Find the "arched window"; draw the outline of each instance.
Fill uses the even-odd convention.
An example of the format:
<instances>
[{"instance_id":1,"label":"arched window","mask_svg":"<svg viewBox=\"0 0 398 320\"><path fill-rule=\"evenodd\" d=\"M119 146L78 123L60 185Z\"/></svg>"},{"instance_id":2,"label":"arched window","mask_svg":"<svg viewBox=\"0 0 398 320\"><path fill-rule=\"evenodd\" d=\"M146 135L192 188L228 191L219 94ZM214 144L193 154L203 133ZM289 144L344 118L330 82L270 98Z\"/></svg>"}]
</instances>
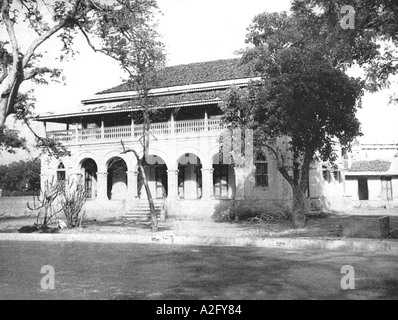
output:
<instances>
[{"instance_id":1,"label":"arched window","mask_svg":"<svg viewBox=\"0 0 398 320\"><path fill-rule=\"evenodd\" d=\"M267 160L263 152L259 152L256 156L255 163L255 169L256 167L255 174L255 186L258 187L268 187L268 165Z\"/></svg>"},{"instance_id":2,"label":"arched window","mask_svg":"<svg viewBox=\"0 0 398 320\"><path fill-rule=\"evenodd\" d=\"M60 162L57 168L57 181L65 181L66 177L65 167L63 163L61 162Z\"/></svg>"}]
</instances>

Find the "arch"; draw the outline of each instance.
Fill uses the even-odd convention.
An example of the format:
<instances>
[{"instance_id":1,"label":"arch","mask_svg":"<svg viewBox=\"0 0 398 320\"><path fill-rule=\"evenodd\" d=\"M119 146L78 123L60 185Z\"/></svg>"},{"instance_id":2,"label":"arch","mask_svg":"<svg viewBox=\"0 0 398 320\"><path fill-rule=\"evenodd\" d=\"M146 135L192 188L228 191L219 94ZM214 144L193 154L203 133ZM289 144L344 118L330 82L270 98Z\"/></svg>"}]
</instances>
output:
<instances>
[{"instance_id":1,"label":"arch","mask_svg":"<svg viewBox=\"0 0 398 320\"><path fill-rule=\"evenodd\" d=\"M91 158L85 158L80 161L79 165L80 167L81 181L84 186L87 198L96 198L97 194L97 177L98 167L96 161Z\"/></svg>"},{"instance_id":2,"label":"arch","mask_svg":"<svg viewBox=\"0 0 398 320\"><path fill-rule=\"evenodd\" d=\"M64 163L61 161L59 161L56 172L57 181L63 181L63 183L66 179L66 169Z\"/></svg>"},{"instance_id":3,"label":"arch","mask_svg":"<svg viewBox=\"0 0 398 320\"><path fill-rule=\"evenodd\" d=\"M168 167L166 161L159 155L151 153L146 159L146 163L144 165L145 170L145 174L147 178L148 184L152 194L152 197L159 199L167 197L168 191L168 172L167 174ZM137 176L138 198L146 198L146 194L143 183L142 179L142 175L139 173Z\"/></svg>"},{"instance_id":4,"label":"arch","mask_svg":"<svg viewBox=\"0 0 398 320\"><path fill-rule=\"evenodd\" d=\"M92 159L96 164L98 169L100 168L99 165L101 163L100 159L98 159L96 154L89 152L84 152L76 157L74 162L74 166L73 169L75 173L80 174L83 162L87 159Z\"/></svg>"},{"instance_id":5,"label":"arch","mask_svg":"<svg viewBox=\"0 0 398 320\"><path fill-rule=\"evenodd\" d=\"M210 163L210 161L206 161L207 158L206 157L204 153L199 149L195 147L190 146L186 146L177 150L176 154L175 152L175 157L173 163L174 164L178 167L178 162L181 157L188 153L196 155L200 160L202 165L206 165L205 169L206 168L211 168Z\"/></svg>"},{"instance_id":6,"label":"arch","mask_svg":"<svg viewBox=\"0 0 398 320\"><path fill-rule=\"evenodd\" d=\"M101 161L99 165L99 171L102 172L107 172L110 162L115 158L119 158L123 160L126 164L127 168L127 171L132 171L136 166L136 161L135 156L131 153L125 154L121 154L120 150L112 150L105 154Z\"/></svg>"},{"instance_id":7,"label":"arch","mask_svg":"<svg viewBox=\"0 0 398 320\"><path fill-rule=\"evenodd\" d=\"M178 194L180 198L189 199L196 199L202 197L202 165L200 157L194 153L187 152L177 157L178 179Z\"/></svg>"},{"instance_id":8,"label":"arch","mask_svg":"<svg viewBox=\"0 0 398 320\"><path fill-rule=\"evenodd\" d=\"M127 164L123 158L119 156L114 156L106 161L107 169L107 195L108 199L125 199L126 197L127 188L128 184L127 179Z\"/></svg>"}]
</instances>

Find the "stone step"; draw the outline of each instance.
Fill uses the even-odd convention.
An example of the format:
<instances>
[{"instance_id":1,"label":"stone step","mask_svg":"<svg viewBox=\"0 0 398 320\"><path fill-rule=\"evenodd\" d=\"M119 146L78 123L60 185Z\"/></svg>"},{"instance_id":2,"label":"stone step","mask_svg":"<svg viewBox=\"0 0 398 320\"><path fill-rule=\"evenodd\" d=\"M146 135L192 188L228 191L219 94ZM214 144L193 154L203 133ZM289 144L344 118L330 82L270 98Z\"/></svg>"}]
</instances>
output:
<instances>
[{"instance_id":1,"label":"stone step","mask_svg":"<svg viewBox=\"0 0 398 320\"><path fill-rule=\"evenodd\" d=\"M147 200L141 200L136 202L133 206L126 211L124 217L130 220L139 221L146 221L150 220L150 209ZM163 206L163 200L159 201L154 200L155 211L157 215L157 216L159 220L161 210Z\"/></svg>"}]
</instances>

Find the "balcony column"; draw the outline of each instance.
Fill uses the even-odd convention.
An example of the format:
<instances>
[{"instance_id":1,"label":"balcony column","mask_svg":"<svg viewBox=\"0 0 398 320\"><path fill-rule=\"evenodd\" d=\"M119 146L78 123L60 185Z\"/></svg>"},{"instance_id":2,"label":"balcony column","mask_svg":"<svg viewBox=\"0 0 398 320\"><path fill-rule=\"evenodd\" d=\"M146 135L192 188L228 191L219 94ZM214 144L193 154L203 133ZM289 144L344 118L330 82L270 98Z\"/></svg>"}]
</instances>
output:
<instances>
[{"instance_id":1,"label":"balcony column","mask_svg":"<svg viewBox=\"0 0 398 320\"><path fill-rule=\"evenodd\" d=\"M204 131L209 131L208 120L208 116L207 111L205 111L204 118Z\"/></svg>"},{"instance_id":2,"label":"balcony column","mask_svg":"<svg viewBox=\"0 0 398 320\"><path fill-rule=\"evenodd\" d=\"M178 170L174 169L175 170L167 170L168 186L168 198L171 199L177 199L178 197Z\"/></svg>"},{"instance_id":3,"label":"balcony column","mask_svg":"<svg viewBox=\"0 0 398 320\"><path fill-rule=\"evenodd\" d=\"M131 137L134 138L134 121L132 113L131 116Z\"/></svg>"},{"instance_id":4,"label":"balcony column","mask_svg":"<svg viewBox=\"0 0 398 320\"><path fill-rule=\"evenodd\" d=\"M171 114L170 124L171 128L171 132L169 133L174 134L175 132L175 125L174 116L175 115Z\"/></svg>"},{"instance_id":5,"label":"balcony column","mask_svg":"<svg viewBox=\"0 0 398 320\"><path fill-rule=\"evenodd\" d=\"M79 132L78 125L79 124L76 124L75 133L75 142L78 143Z\"/></svg>"},{"instance_id":6,"label":"balcony column","mask_svg":"<svg viewBox=\"0 0 398 320\"><path fill-rule=\"evenodd\" d=\"M104 120L102 115L101 120L101 139L104 139Z\"/></svg>"},{"instance_id":7,"label":"balcony column","mask_svg":"<svg viewBox=\"0 0 398 320\"><path fill-rule=\"evenodd\" d=\"M127 171L127 199L135 199L138 197L137 182L138 172L136 171Z\"/></svg>"},{"instance_id":8,"label":"balcony column","mask_svg":"<svg viewBox=\"0 0 398 320\"><path fill-rule=\"evenodd\" d=\"M104 172L98 172L97 175L97 199L100 200L108 200L107 189L107 177L108 173Z\"/></svg>"},{"instance_id":9,"label":"balcony column","mask_svg":"<svg viewBox=\"0 0 398 320\"><path fill-rule=\"evenodd\" d=\"M213 195L213 173L214 169L213 168L209 168L207 169L201 169L202 173L202 199L210 199Z\"/></svg>"}]
</instances>

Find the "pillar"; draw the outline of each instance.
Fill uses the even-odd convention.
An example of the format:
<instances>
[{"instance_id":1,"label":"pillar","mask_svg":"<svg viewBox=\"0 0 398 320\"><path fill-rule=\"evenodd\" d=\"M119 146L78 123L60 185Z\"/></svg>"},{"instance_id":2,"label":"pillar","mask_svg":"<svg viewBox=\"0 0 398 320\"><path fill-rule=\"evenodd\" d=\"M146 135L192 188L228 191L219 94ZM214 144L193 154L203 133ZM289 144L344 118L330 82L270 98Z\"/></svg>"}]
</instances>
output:
<instances>
[{"instance_id":1,"label":"pillar","mask_svg":"<svg viewBox=\"0 0 398 320\"><path fill-rule=\"evenodd\" d=\"M105 135L104 126L104 120L102 115L101 120L101 139L104 139L104 133Z\"/></svg>"},{"instance_id":2,"label":"pillar","mask_svg":"<svg viewBox=\"0 0 398 320\"><path fill-rule=\"evenodd\" d=\"M132 113L131 115L131 125L130 123L131 127L131 136L133 139L135 134L134 131L135 131L134 126L134 119Z\"/></svg>"},{"instance_id":3,"label":"pillar","mask_svg":"<svg viewBox=\"0 0 398 320\"><path fill-rule=\"evenodd\" d=\"M235 171L235 199L238 200L244 200L245 198L245 180L246 176L244 168L235 167L234 169Z\"/></svg>"},{"instance_id":4,"label":"pillar","mask_svg":"<svg viewBox=\"0 0 398 320\"><path fill-rule=\"evenodd\" d=\"M178 197L178 170L174 169L175 170L167 170L168 186L168 198L171 199L177 199Z\"/></svg>"},{"instance_id":5,"label":"pillar","mask_svg":"<svg viewBox=\"0 0 398 320\"><path fill-rule=\"evenodd\" d=\"M135 199L138 197L137 184L138 172L134 171L128 171L127 174L127 199Z\"/></svg>"},{"instance_id":6,"label":"pillar","mask_svg":"<svg viewBox=\"0 0 398 320\"><path fill-rule=\"evenodd\" d=\"M108 200L107 191L107 177L108 173L104 172L98 172L97 175L97 199L102 200Z\"/></svg>"},{"instance_id":7,"label":"pillar","mask_svg":"<svg viewBox=\"0 0 398 320\"><path fill-rule=\"evenodd\" d=\"M210 168L206 169L202 168L202 198L206 199L210 199L213 195L213 173L214 169L212 168Z\"/></svg>"},{"instance_id":8,"label":"pillar","mask_svg":"<svg viewBox=\"0 0 398 320\"><path fill-rule=\"evenodd\" d=\"M175 132L175 125L174 116L175 115L171 114L170 124L170 128L171 132L169 133L174 134Z\"/></svg>"}]
</instances>

